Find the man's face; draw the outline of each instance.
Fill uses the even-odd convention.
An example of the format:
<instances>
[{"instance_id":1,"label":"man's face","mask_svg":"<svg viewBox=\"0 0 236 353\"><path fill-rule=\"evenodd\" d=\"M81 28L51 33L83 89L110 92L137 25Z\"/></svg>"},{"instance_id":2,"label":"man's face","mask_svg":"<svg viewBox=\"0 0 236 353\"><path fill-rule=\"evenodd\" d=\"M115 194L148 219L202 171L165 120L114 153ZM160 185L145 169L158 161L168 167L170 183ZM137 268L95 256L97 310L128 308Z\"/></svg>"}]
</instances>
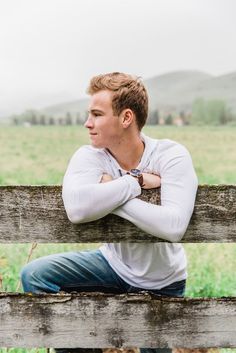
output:
<instances>
[{"instance_id":1,"label":"man's face","mask_svg":"<svg viewBox=\"0 0 236 353\"><path fill-rule=\"evenodd\" d=\"M98 148L106 148L111 149L120 143L122 135L123 130L120 116L115 116L113 112L112 105L112 92L106 90L102 90L92 95L90 100L89 109L89 114L86 122L85 123L85 127L89 129L89 134L92 146Z\"/></svg>"}]
</instances>

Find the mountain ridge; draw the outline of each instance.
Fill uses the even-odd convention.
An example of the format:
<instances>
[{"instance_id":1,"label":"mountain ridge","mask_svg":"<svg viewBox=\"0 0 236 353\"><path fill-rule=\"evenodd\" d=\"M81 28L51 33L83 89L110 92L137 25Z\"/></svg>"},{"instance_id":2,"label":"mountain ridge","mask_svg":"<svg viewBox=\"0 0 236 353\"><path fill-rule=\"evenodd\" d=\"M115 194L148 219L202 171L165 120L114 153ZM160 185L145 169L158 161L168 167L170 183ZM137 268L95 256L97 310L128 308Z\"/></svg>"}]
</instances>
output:
<instances>
[{"instance_id":1,"label":"mountain ridge","mask_svg":"<svg viewBox=\"0 0 236 353\"><path fill-rule=\"evenodd\" d=\"M144 79L142 79L148 91L149 99L149 112L159 110L163 112L176 111L176 112L185 111L190 111L192 104L195 99L202 98L207 100L216 99L224 100L232 112L236 113L236 71L216 76L197 70L180 70L176 71L168 72ZM51 105L39 110L35 110L38 114L42 114L56 118L64 116L68 113L74 116L78 114L80 115L80 119L84 120L87 110L89 98L83 98L71 101L67 101Z\"/></svg>"},{"instance_id":2,"label":"mountain ridge","mask_svg":"<svg viewBox=\"0 0 236 353\"><path fill-rule=\"evenodd\" d=\"M236 72L232 72L218 76L214 76L202 71L192 70L180 70L153 76L142 80L147 88L149 96L149 102L150 112L157 109L164 110L172 109L175 110L190 110L193 102L196 98L213 99L221 99L226 101L226 102L233 111L236 111ZM84 98L75 101L62 103L61 104L45 107L41 112L45 114L53 114L55 117L69 112L72 114L79 112L82 116L87 109L88 99Z\"/></svg>"}]
</instances>

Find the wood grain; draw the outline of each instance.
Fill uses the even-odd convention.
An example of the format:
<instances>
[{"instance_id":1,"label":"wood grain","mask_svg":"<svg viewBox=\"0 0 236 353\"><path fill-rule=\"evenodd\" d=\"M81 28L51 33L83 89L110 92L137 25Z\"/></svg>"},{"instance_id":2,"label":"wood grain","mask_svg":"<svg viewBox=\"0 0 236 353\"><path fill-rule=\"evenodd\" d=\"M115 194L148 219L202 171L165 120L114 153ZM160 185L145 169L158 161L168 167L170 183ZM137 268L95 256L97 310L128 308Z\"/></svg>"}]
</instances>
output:
<instances>
[{"instance_id":1,"label":"wood grain","mask_svg":"<svg viewBox=\"0 0 236 353\"><path fill-rule=\"evenodd\" d=\"M4 243L17 242L21 243L28 242L58 243L115 242L125 241L130 242L160 242L162 240L147 234L129 222L117 216L109 215L97 221L77 225L71 224L67 218L64 208L61 196L61 186L0 186L0 242ZM181 242L190 242L194 243L211 242L236 242L236 185L215 185L210 186L204 185L199 187L194 212L190 224L184 237ZM151 203L160 204L160 196L158 190L144 190L141 199Z\"/></svg>"},{"instance_id":2,"label":"wood grain","mask_svg":"<svg viewBox=\"0 0 236 353\"><path fill-rule=\"evenodd\" d=\"M30 295L1 293L0 298L0 347L7 347L101 347L183 347L187 348L208 347L220 347L231 348L236 347L236 298L206 299L197 299L153 297L148 293L115 295L97 293Z\"/></svg>"}]
</instances>

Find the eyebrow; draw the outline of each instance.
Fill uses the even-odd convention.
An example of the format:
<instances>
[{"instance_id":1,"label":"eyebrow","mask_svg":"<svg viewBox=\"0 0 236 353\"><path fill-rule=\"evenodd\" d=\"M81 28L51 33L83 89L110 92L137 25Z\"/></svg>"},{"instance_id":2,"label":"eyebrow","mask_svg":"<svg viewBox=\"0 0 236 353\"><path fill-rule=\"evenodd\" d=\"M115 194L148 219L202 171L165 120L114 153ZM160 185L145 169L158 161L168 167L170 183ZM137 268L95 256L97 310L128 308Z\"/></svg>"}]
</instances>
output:
<instances>
[{"instance_id":1,"label":"eyebrow","mask_svg":"<svg viewBox=\"0 0 236 353\"><path fill-rule=\"evenodd\" d=\"M104 114L104 112L98 109L92 109L87 111L89 112L87 113L97 113L95 112L100 113Z\"/></svg>"}]
</instances>

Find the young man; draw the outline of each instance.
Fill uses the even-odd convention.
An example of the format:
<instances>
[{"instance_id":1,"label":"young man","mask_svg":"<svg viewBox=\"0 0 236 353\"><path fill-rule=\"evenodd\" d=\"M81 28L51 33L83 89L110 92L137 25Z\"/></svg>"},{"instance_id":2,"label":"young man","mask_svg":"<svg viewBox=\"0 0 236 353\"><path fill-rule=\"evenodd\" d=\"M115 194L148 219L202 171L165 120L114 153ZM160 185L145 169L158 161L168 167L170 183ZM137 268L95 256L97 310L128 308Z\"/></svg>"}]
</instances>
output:
<instances>
[{"instance_id":1,"label":"young man","mask_svg":"<svg viewBox=\"0 0 236 353\"><path fill-rule=\"evenodd\" d=\"M63 181L63 198L66 211L71 222L78 223L93 221L112 213L128 220L144 231L172 243L122 243L104 244L98 250L85 252L74 252L52 255L35 260L25 267L22 272L22 282L25 292L49 292L56 293L61 290L68 291L98 291L118 293L133 292L147 290L157 294L173 296L183 296L185 287L186 273L186 258L182 244L176 244L184 235L193 211L197 186L197 180L189 153L183 146L173 141L152 139L141 133L148 114L148 98L146 90L140 79L123 73L112 73L94 77L91 81L88 91L91 96L88 116L85 126L89 132L91 145L80 147L71 159ZM161 205L154 205L136 198L145 189L158 188L161 183ZM59 352L73 352L72 348L58 351ZM77 349L76 353L86 351L85 349ZM167 350L151 349L157 352ZM151 350L141 349L142 353Z\"/></svg>"}]
</instances>

